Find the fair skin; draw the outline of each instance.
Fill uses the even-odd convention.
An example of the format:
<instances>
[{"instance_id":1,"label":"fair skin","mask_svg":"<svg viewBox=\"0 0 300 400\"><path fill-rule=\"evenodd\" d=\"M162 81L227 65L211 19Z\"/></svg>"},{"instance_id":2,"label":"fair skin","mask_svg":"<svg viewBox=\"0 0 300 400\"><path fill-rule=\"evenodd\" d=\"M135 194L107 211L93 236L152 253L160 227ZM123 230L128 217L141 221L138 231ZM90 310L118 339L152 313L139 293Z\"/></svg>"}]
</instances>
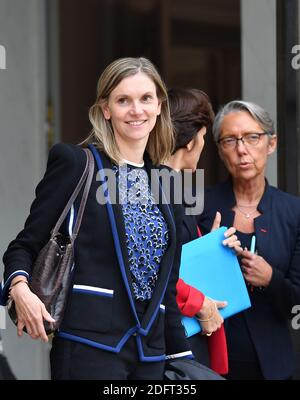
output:
<instances>
[{"instance_id":1,"label":"fair skin","mask_svg":"<svg viewBox=\"0 0 300 400\"><path fill-rule=\"evenodd\" d=\"M235 205L233 209L235 212L234 227L241 232L250 233L254 232L254 219L261 214L256 208L264 192L265 184L265 173L267 158L275 151L277 143L277 139L276 135L270 136L265 135L260 137L258 144L254 146L248 146L239 141L237 145L234 149L225 149L220 145L218 146L220 156L232 177L235 196L237 204L243 206L245 211L251 213L250 218L246 218ZM242 258L242 268L244 276L247 282L253 286L260 287L268 287L272 276L272 267L259 255L250 253L246 248L241 254ZM255 121L249 113L245 111L228 113L224 118L220 128L220 139L227 136L239 138L249 133L261 133L263 130L259 123Z\"/></svg>"},{"instance_id":2,"label":"fair skin","mask_svg":"<svg viewBox=\"0 0 300 400\"><path fill-rule=\"evenodd\" d=\"M165 164L177 171L187 169L192 170L192 172L196 172L198 162L204 146L205 142L205 137L207 129L205 126L200 129L195 137L184 147L177 150L169 159Z\"/></svg>"},{"instance_id":3,"label":"fair skin","mask_svg":"<svg viewBox=\"0 0 300 400\"><path fill-rule=\"evenodd\" d=\"M44 328L43 321L44 320L51 322L56 322L47 311L44 305L36 295L31 292L27 284L26 285L27 280L25 277L17 276L12 281L12 285L19 280L25 281L19 283L11 288L10 294L15 302L17 315L18 315L17 333L20 338L23 333L23 328L25 327L28 334L34 339L40 339L45 342L48 342L48 338Z\"/></svg>"},{"instance_id":4,"label":"fair skin","mask_svg":"<svg viewBox=\"0 0 300 400\"><path fill-rule=\"evenodd\" d=\"M206 127L202 127L194 138L183 148L178 149L169 159L166 163L170 168L178 171L188 169L195 171L205 143L205 135L207 130ZM202 328L201 333L205 335L210 335L218 329L220 328L223 322L223 318L218 310L227 306L227 301L220 301L205 297L201 308L196 315L199 319L204 320L208 319L208 321L200 321L201 327ZM235 249L236 253L241 251L240 242L235 234L236 229L232 227L225 232L225 239L223 242L224 245ZM217 211L211 231L215 230L219 228L221 223L221 214Z\"/></svg>"},{"instance_id":5,"label":"fair skin","mask_svg":"<svg viewBox=\"0 0 300 400\"><path fill-rule=\"evenodd\" d=\"M144 153L150 133L156 124L157 117L160 113L161 109L161 103L157 97L155 84L148 76L141 72L122 80L111 93L107 102L102 107L104 117L112 123L116 142L121 154L124 159L137 163L142 163Z\"/></svg>"},{"instance_id":6,"label":"fair skin","mask_svg":"<svg viewBox=\"0 0 300 400\"><path fill-rule=\"evenodd\" d=\"M142 163L145 150L149 136L156 123L157 117L160 113L161 109L161 103L157 96L155 83L148 76L141 72L123 79L114 89L111 93L106 103L101 106L106 119L111 121L115 137L116 142L122 157L127 160L137 163ZM24 326L30 336L34 339L40 339L48 343L48 338L44 329L43 320L54 322L44 305L36 295L31 292L28 286L26 277L20 276L16 276L12 281L12 285L19 280L23 281L12 287L10 293L15 302L18 319L17 331L18 336L22 336Z\"/></svg>"}]
</instances>

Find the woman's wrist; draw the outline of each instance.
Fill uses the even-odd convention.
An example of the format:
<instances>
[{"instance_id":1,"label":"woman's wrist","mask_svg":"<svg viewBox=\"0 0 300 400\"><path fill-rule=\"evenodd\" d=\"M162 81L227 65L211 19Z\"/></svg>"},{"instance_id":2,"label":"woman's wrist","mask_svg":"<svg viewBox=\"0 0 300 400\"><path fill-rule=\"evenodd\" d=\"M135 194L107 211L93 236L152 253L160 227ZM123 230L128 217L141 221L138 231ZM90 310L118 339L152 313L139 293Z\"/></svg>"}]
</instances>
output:
<instances>
[{"instance_id":1,"label":"woman's wrist","mask_svg":"<svg viewBox=\"0 0 300 400\"><path fill-rule=\"evenodd\" d=\"M13 279L9 288L9 292L11 292L12 289L18 285L22 283L26 283L24 284L29 285L28 281L27 281L26 277L21 277L19 278L15 278Z\"/></svg>"},{"instance_id":2,"label":"woman's wrist","mask_svg":"<svg viewBox=\"0 0 300 400\"><path fill-rule=\"evenodd\" d=\"M215 312L217 309L216 303L213 300L206 296L205 298L202 306L198 313L197 312L196 316L200 322L207 322L211 320L215 317Z\"/></svg>"},{"instance_id":3,"label":"woman's wrist","mask_svg":"<svg viewBox=\"0 0 300 400\"><path fill-rule=\"evenodd\" d=\"M8 299L14 300L14 302L19 295L19 289L17 288L21 288L20 294L21 293L23 292L22 287L27 286L29 289L29 284L27 280L25 279L27 278L23 279L19 278L21 279L16 279L12 282L10 287L9 290Z\"/></svg>"},{"instance_id":4,"label":"woman's wrist","mask_svg":"<svg viewBox=\"0 0 300 400\"><path fill-rule=\"evenodd\" d=\"M214 317L214 312L212 311L210 315L206 318L201 319L201 318L198 317L198 321L201 322L207 322L213 319Z\"/></svg>"}]
</instances>

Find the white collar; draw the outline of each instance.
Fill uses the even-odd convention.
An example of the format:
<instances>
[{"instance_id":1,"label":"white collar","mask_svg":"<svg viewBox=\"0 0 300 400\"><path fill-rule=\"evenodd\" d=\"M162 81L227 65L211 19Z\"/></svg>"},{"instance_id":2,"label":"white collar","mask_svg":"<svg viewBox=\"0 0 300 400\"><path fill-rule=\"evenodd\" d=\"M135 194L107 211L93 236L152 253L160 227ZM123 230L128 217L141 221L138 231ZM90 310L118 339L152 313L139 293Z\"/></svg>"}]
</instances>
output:
<instances>
[{"instance_id":1,"label":"white collar","mask_svg":"<svg viewBox=\"0 0 300 400\"><path fill-rule=\"evenodd\" d=\"M135 167L141 168L144 167L144 162L142 163L135 163L131 161L129 161L125 159L121 160L125 163Z\"/></svg>"}]
</instances>

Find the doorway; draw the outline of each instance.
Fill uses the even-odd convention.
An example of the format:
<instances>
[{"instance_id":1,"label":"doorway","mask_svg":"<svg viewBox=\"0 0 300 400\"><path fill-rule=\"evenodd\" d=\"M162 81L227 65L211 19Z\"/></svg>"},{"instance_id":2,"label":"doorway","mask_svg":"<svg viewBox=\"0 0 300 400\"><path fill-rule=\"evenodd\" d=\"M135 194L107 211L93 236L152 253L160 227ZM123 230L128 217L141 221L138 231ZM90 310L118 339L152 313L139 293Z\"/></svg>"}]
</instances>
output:
<instances>
[{"instance_id":1,"label":"doorway","mask_svg":"<svg viewBox=\"0 0 300 400\"><path fill-rule=\"evenodd\" d=\"M107 64L117 58L127 56L144 56L150 58L161 73L168 87L194 87L204 90L210 96L215 111L225 102L241 97L240 1L236 0L150 0L61 0L58 7L60 31L60 75L61 129L60 138L63 142L77 143L86 137L90 130L88 118L88 109L94 102L98 77ZM211 135L207 135L206 146L198 167L205 170L205 185L209 186L223 179L226 175L223 165L220 161Z\"/></svg>"}]
</instances>

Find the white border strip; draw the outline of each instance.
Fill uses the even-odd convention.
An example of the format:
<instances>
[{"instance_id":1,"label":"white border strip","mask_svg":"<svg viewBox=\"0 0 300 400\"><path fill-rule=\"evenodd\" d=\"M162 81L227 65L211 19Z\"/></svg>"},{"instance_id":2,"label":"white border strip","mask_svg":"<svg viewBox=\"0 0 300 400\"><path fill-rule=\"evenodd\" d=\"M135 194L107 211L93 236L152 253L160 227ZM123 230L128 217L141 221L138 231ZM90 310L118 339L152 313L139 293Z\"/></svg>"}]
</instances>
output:
<instances>
[{"instance_id":1,"label":"white border strip","mask_svg":"<svg viewBox=\"0 0 300 400\"><path fill-rule=\"evenodd\" d=\"M74 207L72 204L70 211L69 228L68 226L69 233L69 235L71 238L73 229L74 215Z\"/></svg>"},{"instance_id":2,"label":"white border strip","mask_svg":"<svg viewBox=\"0 0 300 400\"><path fill-rule=\"evenodd\" d=\"M2 281L3 286L1 287L5 287L8 282L15 276L18 275L23 275L24 277L24 273L28 279L29 275L27 271L23 270L18 270L16 271L15 271L7 278L5 282ZM21 273L23 274L20 274Z\"/></svg>"},{"instance_id":3,"label":"white border strip","mask_svg":"<svg viewBox=\"0 0 300 400\"><path fill-rule=\"evenodd\" d=\"M107 289L90 286L84 285L78 285L74 284L73 287L73 289L86 290L95 292L111 294L112 296L114 292L114 290Z\"/></svg>"},{"instance_id":4,"label":"white border strip","mask_svg":"<svg viewBox=\"0 0 300 400\"><path fill-rule=\"evenodd\" d=\"M183 357L191 355L193 355L192 351L188 351L184 352L175 354L169 355L166 356L166 359L174 359Z\"/></svg>"}]
</instances>

